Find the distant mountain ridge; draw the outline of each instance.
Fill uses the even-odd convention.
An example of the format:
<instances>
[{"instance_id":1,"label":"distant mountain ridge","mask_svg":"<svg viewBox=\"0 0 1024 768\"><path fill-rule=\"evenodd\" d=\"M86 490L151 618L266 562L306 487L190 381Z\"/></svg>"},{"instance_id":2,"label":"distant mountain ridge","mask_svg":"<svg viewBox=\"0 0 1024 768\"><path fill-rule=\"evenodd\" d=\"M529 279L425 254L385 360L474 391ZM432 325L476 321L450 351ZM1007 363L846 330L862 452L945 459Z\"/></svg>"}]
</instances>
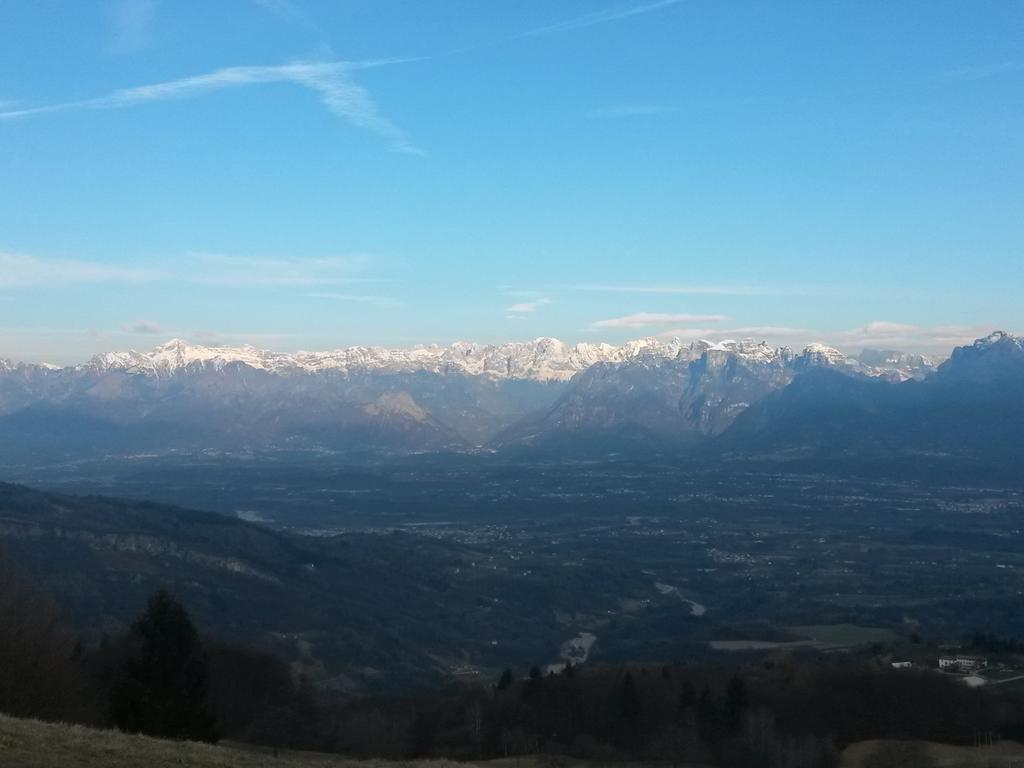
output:
<instances>
[{"instance_id":1,"label":"distant mountain ridge","mask_svg":"<svg viewBox=\"0 0 1024 768\"><path fill-rule=\"evenodd\" d=\"M922 408L987 411L983 420L997 417L974 396L981 392L1001 403L995 380L1007 393L1024 377L1024 340L997 332L957 351L938 367L928 357L902 352L864 350L857 358L818 343L799 351L752 340L683 343L678 340L645 339L618 346L603 344L568 345L551 338L500 345L458 344L394 350L361 346L333 352L282 354L245 347L201 347L174 340L151 351L106 353L81 365L65 367L4 363L0 369L0 450L47 459L174 450L366 450L390 452L542 449L560 455L630 451L726 450L735 455L797 449L824 450L820 435L833 428L837 446L852 435L884 430L864 413L887 412L891 424L907 424ZM932 427L921 416L912 432L941 431L942 413L932 412ZM840 424L836 420L841 413L857 414Z\"/></svg>"},{"instance_id":2,"label":"distant mountain ridge","mask_svg":"<svg viewBox=\"0 0 1024 768\"><path fill-rule=\"evenodd\" d=\"M821 368L838 371L844 376L899 382L931 372L935 368L911 358L913 365L903 370L904 359L879 353L881 365L868 365L833 348L815 343L798 353L787 347L773 348L765 342L729 341L712 344L703 342L692 345L670 360L638 360L619 365L595 365L578 375L567 392L546 413L532 415L498 437L503 443L538 444L563 441L564 434L575 431L582 435L620 431L629 434L627 442L687 446L724 433L744 410L771 393L787 386L802 373Z\"/></svg>"},{"instance_id":3,"label":"distant mountain ridge","mask_svg":"<svg viewBox=\"0 0 1024 768\"><path fill-rule=\"evenodd\" d=\"M872 379L841 376L835 370L822 369L768 395L737 418L733 426L716 441L715 448L738 456L788 458L812 456L851 459L895 457L956 460L1024 468L1024 339L999 331L959 349L931 375L922 380L893 385Z\"/></svg>"},{"instance_id":4,"label":"distant mountain ridge","mask_svg":"<svg viewBox=\"0 0 1024 768\"><path fill-rule=\"evenodd\" d=\"M76 371L139 373L156 377L203 369L219 370L235 364L274 374L335 372L345 374L372 373L454 373L502 379L525 379L543 381L565 381L596 364L649 360L696 359L706 351L721 352L766 361L797 356L788 346L772 347L765 342L749 340L711 342L702 340L687 344L676 338L644 338L617 345L602 343L569 344L553 338L543 337L525 342L510 342L494 345L460 341L449 345L425 345L403 348L356 346L325 352L279 353L250 346L204 346L173 339L146 352L134 350L101 353L83 364L68 367ZM916 356L913 367L891 353L879 353L873 361L849 357L835 348L813 343L799 353L823 363L849 366L866 375L886 376L916 367L935 367L927 358ZM0 359L0 372L9 372L17 368L60 370L57 366L16 363Z\"/></svg>"},{"instance_id":5,"label":"distant mountain ridge","mask_svg":"<svg viewBox=\"0 0 1024 768\"><path fill-rule=\"evenodd\" d=\"M532 341L485 345L468 342L457 342L447 346L435 345L395 348L357 346L325 352L276 353L246 345L238 347L214 347L189 344L179 339L174 339L148 352L115 352L98 355L81 367L102 371L116 370L158 376L198 368L221 368L233 364L242 364L254 369L274 373L330 373L353 374L377 372L390 373L453 373L501 379L527 379L541 381L565 381L593 364L605 362L619 363L643 357L670 359L684 348L678 340L643 339L621 345L579 343L570 345L553 338L539 338Z\"/></svg>"}]
</instances>

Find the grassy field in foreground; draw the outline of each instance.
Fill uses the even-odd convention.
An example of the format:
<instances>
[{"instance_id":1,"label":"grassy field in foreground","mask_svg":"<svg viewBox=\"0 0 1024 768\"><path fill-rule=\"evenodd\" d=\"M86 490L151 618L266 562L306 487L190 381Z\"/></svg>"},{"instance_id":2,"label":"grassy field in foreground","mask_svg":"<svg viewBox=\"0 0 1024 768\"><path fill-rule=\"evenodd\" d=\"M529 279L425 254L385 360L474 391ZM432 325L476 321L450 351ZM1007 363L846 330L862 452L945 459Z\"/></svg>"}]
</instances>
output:
<instances>
[{"instance_id":1,"label":"grassy field in foreground","mask_svg":"<svg viewBox=\"0 0 1024 768\"><path fill-rule=\"evenodd\" d=\"M408 762L362 761L313 753L284 753L276 758L267 752L231 745L214 746L190 742L172 742L113 731L16 719L0 715L0 765L4 768L180 768L329 768L466 768L471 764L440 760ZM1002 742L989 749L961 747L930 743L925 746L938 768L1016 768L1024 765L1024 745L1012 742ZM852 745L843 752L840 768L859 768L880 742L870 741ZM535 757L524 757L480 763L488 768L536 768L540 763ZM597 764L584 761L568 760L567 768L587 768ZM618 768L636 768L639 763L621 763Z\"/></svg>"},{"instance_id":2,"label":"grassy field in foreground","mask_svg":"<svg viewBox=\"0 0 1024 768\"><path fill-rule=\"evenodd\" d=\"M1024 745L1015 742L1003 741L990 748L978 748L954 746L930 742L925 744L928 756L933 760L937 768L1018 768L1024 764ZM867 741L853 744L844 751L839 768L861 768L870 754L882 742L874 741Z\"/></svg>"},{"instance_id":3,"label":"grassy field in foreground","mask_svg":"<svg viewBox=\"0 0 1024 768\"><path fill-rule=\"evenodd\" d=\"M218 746L188 742L173 742L107 730L15 719L0 715L0 765L4 768L157 768L322 768L402 768L407 765L422 768L452 768L458 764L445 761L406 763L375 761L361 761L312 753L284 753L276 759L268 751L260 752L228 745Z\"/></svg>"}]
</instances>

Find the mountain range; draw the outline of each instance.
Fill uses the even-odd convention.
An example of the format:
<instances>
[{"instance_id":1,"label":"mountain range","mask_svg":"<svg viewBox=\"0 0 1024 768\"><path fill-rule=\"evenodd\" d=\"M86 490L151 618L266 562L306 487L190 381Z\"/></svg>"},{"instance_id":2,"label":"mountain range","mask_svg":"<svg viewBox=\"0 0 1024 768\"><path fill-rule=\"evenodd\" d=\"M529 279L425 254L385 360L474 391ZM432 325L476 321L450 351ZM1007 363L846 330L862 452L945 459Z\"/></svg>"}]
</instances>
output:
<instances>
[{"instance_id":1,"label":"mountain range","mask_svg":"<svg viewBox=\"0 0 1024 768\"><path fill-rule=\"evenodd\" d=\"M82 373L123 372L161 378L182 373L225 369L235 365L279 375L336 373L340 375L418 373L454 374L495 379L563 382L597 364L623 364L644 361L698 359L706 350L762 361L803 359L821 364L841 366L871 376L901 379L923 376L936 366L932 360L924 356L893 351L865 350L856 359L822 344L811 344L798 354L788 347L771 348L766 342L740 341L697 341L687 344L676 338L645 338L618 345L603 343L567 344L557 339L541 337L532 341L487 345L466 342L398 348L356 346L325 352L278 353L245 345L239 347L194 345L176 338L147 352L133 350L109 352L95 356L84 364L65 368L48 364L26 365L0 359L0 372L35 369L48 372L70 370Z\"/></svg>"},{"instance_id":2,"label":"mountain range","mask_svg":"<svg viewBox=\"0 0 1024 768\"><path fill-rule=\"evenodd\" d=\"M957 350L943 363L910 353L866 350L855 357L816 343L799 351L750 340L684 343L675 339L645 339L621 345L564 343L550 338L498 345L464 343L397 349L358 346L332 352L284 354L244 347L197 346L176 339L147 352L130 351L101 354L81 365L61 367L0 361L0 446L26 454L82 455L177 450L325 449L330 450L437 451L553 449L585 453L638 448L680 451L698 449L757 455L875 448L942 451L1016 445L1011 433L1022 425L1016 405L1024 380L1024 340L1000 331ZM975 424L978 439L958 439ZM982 436L980 424L993 428Z\"/></svg>"}]
</instances>

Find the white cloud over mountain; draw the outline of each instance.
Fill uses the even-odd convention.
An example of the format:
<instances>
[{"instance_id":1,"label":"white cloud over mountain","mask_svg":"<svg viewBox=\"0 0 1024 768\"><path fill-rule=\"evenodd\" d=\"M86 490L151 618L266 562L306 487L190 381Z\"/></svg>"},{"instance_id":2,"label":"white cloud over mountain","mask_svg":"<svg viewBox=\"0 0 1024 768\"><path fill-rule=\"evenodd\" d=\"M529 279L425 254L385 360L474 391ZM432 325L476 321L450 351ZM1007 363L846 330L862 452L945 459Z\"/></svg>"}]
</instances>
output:
<instances>
[{"instance_id":1,"label":"white cloud over mountain","mask_svg":"<svg viewBox=\"0 0 1024 768\"><path fill-rule=\"evenodd\" d=\"M662 313L646 312L637 312L626 316L596 321L591 326L595 328L638 328L677 323L712 323L726 321L729 317L719 314Z\"/></svg>"}]
</instances>

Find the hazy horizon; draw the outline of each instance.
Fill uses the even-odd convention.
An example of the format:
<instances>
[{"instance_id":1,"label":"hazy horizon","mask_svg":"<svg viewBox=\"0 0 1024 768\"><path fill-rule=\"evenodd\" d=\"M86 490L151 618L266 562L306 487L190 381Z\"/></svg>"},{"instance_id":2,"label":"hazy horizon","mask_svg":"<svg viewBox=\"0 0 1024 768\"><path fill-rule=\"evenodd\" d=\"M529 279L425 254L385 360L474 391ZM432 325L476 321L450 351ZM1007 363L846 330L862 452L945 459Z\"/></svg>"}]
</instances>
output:
<instances>
[{"instance_id":1,"label":"hazy horizon","mask_svg":"<svg viewBox=\"0 0 1024 768\"><path fill-rule=\"evenodd\" d=\"M396 350L420 348L444 348L462 343L489 346L523 344L550 339L572 347L579 345L606 345L617 347L631 343L649 341L668 343L676 342L684 346L702 342L712 344L736 342L766 344L774 348L790 347L797 351L818 344L835 348L851 356L867 351L891 351L923 354L935 360L946 359L955 347L968 345L977 340L999 332L1018 335L1001 329L979 330L977 336L961 338L945 347L939 341L921 342L911 334L918 329L898 330L885 327L870 335L870 329L856 329L844 340L832 343L809 337L804 341L785 342L753 335L706 332L694 328L690 334L664 334L632 337L624 342L610 342L599 338L570 340L547 336L505 339L494 342L481 342L471 338L465 338L442 342L421 342L406 344L356 344L333 347L315 348L291 346L282 338L277 345L250 343L244 340L228 341L216 338L204 338L192 339L175 336L167 338L157 335L151 336L149 342L131 346L126 345L98 347L81 353L78 357L39 359L0 355L0 360L33 364L51 364L71 366L85 363L94 356L106 353L133 351L147 353L180 342L192 347L230 350L248 347L277 354L326 353L354 348L370 348ZM94 346L104 340L113 343L123 339L112 333L92 336ZM962 333L969 329L947 329L947 333ZM851 340L858 333L868 334L856 341ZM750 331L759 329L733 329L741 331Z\"/></svg>"}]
</instances>

